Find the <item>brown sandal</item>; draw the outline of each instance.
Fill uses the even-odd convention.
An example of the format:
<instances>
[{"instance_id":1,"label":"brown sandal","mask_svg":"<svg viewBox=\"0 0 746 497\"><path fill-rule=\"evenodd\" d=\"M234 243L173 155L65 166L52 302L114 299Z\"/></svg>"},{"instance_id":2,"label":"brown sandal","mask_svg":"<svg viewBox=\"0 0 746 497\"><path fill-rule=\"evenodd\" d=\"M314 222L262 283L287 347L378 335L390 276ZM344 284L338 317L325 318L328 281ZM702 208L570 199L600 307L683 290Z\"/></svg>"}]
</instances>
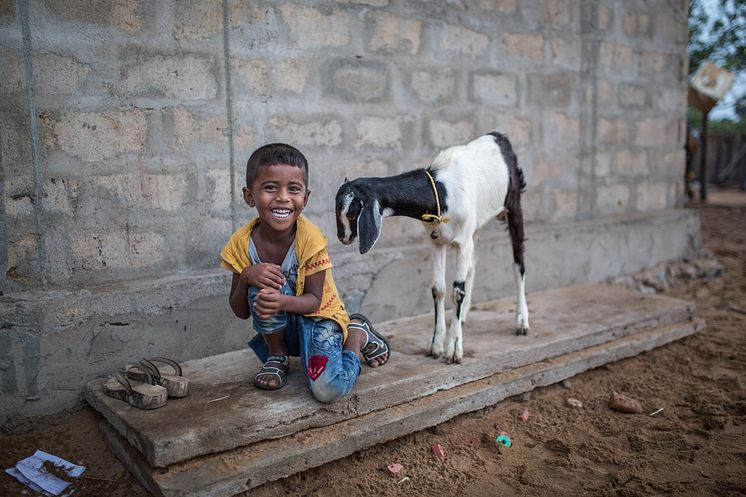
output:
<instances>
[{"instance_id":1,"label":"brown sandal","mask_svg":"<svg viewBox=\"0 0 746 497\"><path fill-rule=\"evenodd\" d=\"M128 377L136 380L145 382L147 380L143 371L147 370L152 376L154 384L160 385L166 388L169 397L184 397L188 395L189 379L182 375L182 369L178 363L171 359L163 357L151 357L153 358L144 359L137 364L141 367L129 370ZM173 373L165 373L155 365L160 364L165 365L173 369Z\"/></svg>"},{"instance_id":2,"label":"brown sandal","mask_svg":"<svg viewBox=\"0 0 746 497\"><path fill-rule=\"evenodd\" d=\"M153 409L161 407L166 404L168 395L166 388L159 385L152 384L153 380L152 375L144 368L138 365L133 365L121 372L116 372L114 376L109 378L104 382L103 389L105 394L109 396L126 402L134 407L141 409ZM134 370L139 370L145 373L146 382L141 382L128 379L128 375Z\"/></svg>"}]
</instances>

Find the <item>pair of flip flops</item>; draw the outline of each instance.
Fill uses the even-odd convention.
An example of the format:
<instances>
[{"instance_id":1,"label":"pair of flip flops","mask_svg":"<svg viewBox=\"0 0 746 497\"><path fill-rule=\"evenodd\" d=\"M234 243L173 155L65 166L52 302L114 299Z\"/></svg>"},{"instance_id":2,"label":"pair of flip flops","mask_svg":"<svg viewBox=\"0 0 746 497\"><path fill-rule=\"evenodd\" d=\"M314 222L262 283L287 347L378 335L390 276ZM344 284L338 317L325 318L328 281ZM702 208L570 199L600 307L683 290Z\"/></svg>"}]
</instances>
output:
<instances>
[{"instance_id":1,"label":"pair of flip flops","mask_svg":"<svg viewBox=\"0 0 746 497\"><path fill-rule=\"evenodd\" d=\"M134 407L141 409L155 409L165 405L168 397L185 397L188 393L189 380L182 375L182 370L179 364L170 359L162 357L154 357L132 364L126 365L124 370L116 373L104 382L104 393L109 396L126 402ZM165 365L173 369L173 373L164 373L156 364Z\"/></svg>"},{"instance_id":2,"label":"pair of flip flops","mask_svg":"<svg viewBox=\"0 0 746 497\"><path fill-rule=\"evenodd\" d=\"M364 315L358 313L350 315L350 321L348 328L358 329L366 334L366 341L361 349L361 353L367 364L371 365L374 360L386 354L390 354L390 348L386 338L375 330L370 322ZM379 367L388 362L388 358L384 363L378 365ZM353 322L357 319L363 323Z\"/></svg>"}]
</instances>

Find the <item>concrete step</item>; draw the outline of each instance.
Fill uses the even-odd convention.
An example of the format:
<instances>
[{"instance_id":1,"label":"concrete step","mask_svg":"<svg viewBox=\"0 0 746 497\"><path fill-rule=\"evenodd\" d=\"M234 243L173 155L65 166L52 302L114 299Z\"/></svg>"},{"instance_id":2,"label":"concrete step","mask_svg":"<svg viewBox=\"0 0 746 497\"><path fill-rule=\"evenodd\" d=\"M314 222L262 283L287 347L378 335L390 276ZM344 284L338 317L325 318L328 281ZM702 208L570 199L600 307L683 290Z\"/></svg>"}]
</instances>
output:
<instances>
[{"instance_id":1,"label":"concrete step","mask_svg":"<svg viewBox=\"0 0 746 497\"><path fill-rule=\"evenodd\" d=\"M110 448L149 492L160 497L214 497L235 495L260 485L349 455L357 451L440 423L460 414L477 410L537 387L549 385L610 362L633 356L702 330L705 322L695 318L642 331L531 364L526 365L437 392L431 395L348 419L332 425L309 429L278 439L266 440L213 455L202 456L161 469L152 467L138 450L134 449L108 422L102 420L100 426Z\"/></svg>"},{"instance_id":2,"label":"concrete step","mask_svg":"<svg viewBox=\"0 0 746 497\"><path fill-rule=\"evenodd\" d=\"M151 466L164 467L200 456L217 453L314 428L331 425L446 390L496 374L580 350L657 327L690 319L693 311L691 303L660 296L651 296L603 285L580 285L573 287L536 292L528 296L532 328L529 336L515 336L514 331L514 299L505 299L479 304L469 314L464 333L465 357L461 365L451 365L423 356L432 334L432 315L426 315L380 323L375 326L388 337L393 353L388 365L378 369L365 368L353 392L344 400L330 404L319 404L309 393L297 360L292 363L288 383L282 390L270 392L252 387L252 378L261 365L250 350L241 350L184 363L184 372L191 380L190 395L182 399L170 399L165 407L151 411L142 411L105 395L102 389L104 378L88 382L85 397L130 444L140 452Z\"/></svg>"}]
</instances>

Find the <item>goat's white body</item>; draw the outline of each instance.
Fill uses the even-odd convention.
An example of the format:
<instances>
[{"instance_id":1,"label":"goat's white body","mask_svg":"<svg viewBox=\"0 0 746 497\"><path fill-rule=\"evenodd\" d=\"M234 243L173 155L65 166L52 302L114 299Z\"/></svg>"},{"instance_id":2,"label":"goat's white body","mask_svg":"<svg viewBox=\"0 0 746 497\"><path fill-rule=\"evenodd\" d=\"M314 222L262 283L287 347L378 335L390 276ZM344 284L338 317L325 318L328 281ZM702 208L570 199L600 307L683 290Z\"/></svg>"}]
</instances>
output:
<instances>
[{"instance_id":1,"label":"goat's white body","mask_svg":"<svg viewBox=\"0 0 746 497\"><path fill-rule=\"evenodd\" d=\"M525 268L523 262L523 224L520 200L521 189L526 186L508 138L498 133L490 133L465 145L452 147L440 152L426 172L420 169L385 178L359 178L342 184L336 195L337 235L342 243L349 244L358 236L360 253L364 254L373 247L381 234L381 219L391 215L399 215L428 220L436 218L435 222L422 222L433 243L433 280L432 291L435 308L435 327L428 354L439 358L445 351L447 361L461 362L463 355L463 325L470 306L475 272L475 233L484 224L504 211L511 239L517 292L516 329L519 334L526 334L530 326L525 296ZM452 289L454 309L450 327L446 330L445 316L446 272L446 251L449 244L457 249L458 255Z\"/></svg>"},{"instance_id":2,"label":"goat's white body","mask_svg":"<svg viewBox=\"0 0 746 497\"><path fill-rule=\"evenodd\" d=\"M444 184L447 192L448 209L440 214L449 220L434 226L428 223L422 223L428 232L436 232L437 236L433 241L433 294L436 316L435 328L429 354L437 358L445 352L448 361L461 362L463 355L463 326L470 306L475 270L474 236L478 229L505 209L504 204L509 185L509 169L493 136L486 135L465 145L452 147L441 152L432 163L431 170L435 172L438 181ZM449 244L458 248L455 282L464 282L463 291L454 284L452 299L460 314L455 309L447 335L445 322L446 260L446 249ZM516 325L519 330L527 331L529 327L527 306L525 296L525 276L516 268L515 273L518 299L516 311Z\"/></svg>"},{"instance_id":3,"label":"goat's white body","mask_svg":"<svg viewBox=\"0 0 746 497\"><path fill-rule=\"evenodd\" d=\"M503 158L500 150L492 136L483 136L466 145L451 147L439 153L431 165L431 169L437 171L438 180L447 186L449 209L441 214L449 218L449 222L440 224L435 230L439 236L437 241L443 243L465 244L468 237L472 238L475 231L504 210L503 202L507 192L509 181L508 167ZM428 223L423 223L428 232L433 232L433 226Z\"/></svg>"}]
</instances>

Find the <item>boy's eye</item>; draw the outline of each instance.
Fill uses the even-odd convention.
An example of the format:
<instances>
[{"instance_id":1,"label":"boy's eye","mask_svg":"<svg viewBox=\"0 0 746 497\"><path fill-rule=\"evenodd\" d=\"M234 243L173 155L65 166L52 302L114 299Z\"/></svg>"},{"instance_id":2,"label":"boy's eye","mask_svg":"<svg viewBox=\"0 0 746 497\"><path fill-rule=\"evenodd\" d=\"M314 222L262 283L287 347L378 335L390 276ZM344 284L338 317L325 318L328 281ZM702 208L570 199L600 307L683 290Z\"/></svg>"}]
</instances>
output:
<instances>
[{"instance_id":1,"label":"boy's eye","mask_svg":"<svg viewBox=\"0 0 746 497\"><path fill-rule=\"evenodd\" d=\"M302 188L298 186L292 186L288 189L292 192L295 193L301 192L302 190Z\"/></svg>"}]
</instances>

